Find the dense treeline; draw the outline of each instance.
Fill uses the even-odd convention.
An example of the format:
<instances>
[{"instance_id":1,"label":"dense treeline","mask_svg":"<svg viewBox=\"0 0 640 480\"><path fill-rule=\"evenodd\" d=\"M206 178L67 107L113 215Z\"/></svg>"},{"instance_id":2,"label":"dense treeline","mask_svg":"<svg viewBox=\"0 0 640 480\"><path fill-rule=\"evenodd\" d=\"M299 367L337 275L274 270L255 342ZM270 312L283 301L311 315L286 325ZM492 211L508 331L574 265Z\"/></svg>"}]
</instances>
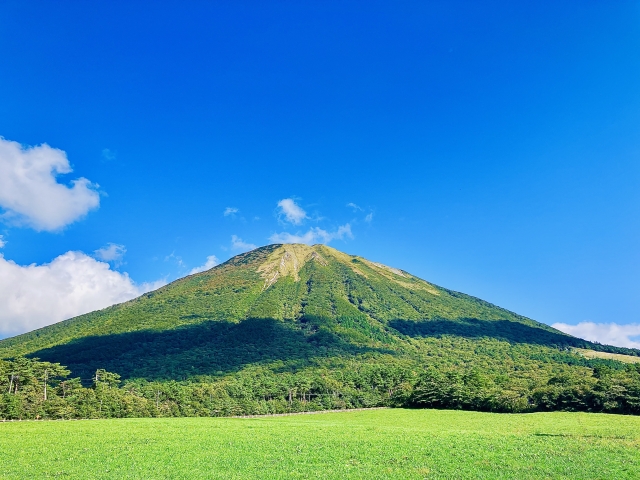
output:
<instances>
[{"instance_id":1,"label":"dense treeline","mask_svg":"<svg viewBox=\"0 0 640 480\"><path fill-rule=\"evenodd\" d=\"M549 378L545 384L534 387L514 384L506 378L494 377L481 374L477 370L440 372L432 368L423 373L413 387L407 406L430 408L441 408L504 412L522 412L564 410L629 414L640 414L640 364L628 365L624 370L615 370L605 366L594 368L592 376L585 376L575 372L567 373Z\"/></svg>"},{"instance_id":2,"label":"dense treeline","mask_svg":"<svg viewBox=\"0 0 640 480\"><path fill-rule=\"evenodd\" d=\"M23 357L0 361L0 419L47 419L248 415L381 406L463 409L502 412L524 412L558 410L640 414L640 366L602 362L589 366L561 368L556 363L545 369L544 362L535 368L536 374L517 363L502 369L497 363L483 368L433 363L425 368L423 363L383 356L353 358L337 370L334 365L322 364L292 372L284 364L267 367L250 367L236 374L219 378L200 378L185 382L151 382L140 380L121 381L119 375L98 369L90 379L69 378L69 370L58 364Z\"/></svg>"}]
</instances>

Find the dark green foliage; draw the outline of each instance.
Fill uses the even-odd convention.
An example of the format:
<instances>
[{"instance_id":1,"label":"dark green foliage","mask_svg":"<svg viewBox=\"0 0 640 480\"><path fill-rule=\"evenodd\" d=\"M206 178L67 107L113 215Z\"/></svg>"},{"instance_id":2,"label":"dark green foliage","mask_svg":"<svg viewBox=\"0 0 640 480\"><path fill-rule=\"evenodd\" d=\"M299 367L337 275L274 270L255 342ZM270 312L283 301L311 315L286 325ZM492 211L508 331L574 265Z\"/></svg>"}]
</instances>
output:
<instances>
[{"instance_id":1,"label":"dark green foliage","mask_svg":"<svg viewBox=\"0 0 640 480\"><path fill-rule=\"evenodd\" d=\"M543 329L513 320L482 320L475 318L459 318L455 320L435 319L423 321L392 320L388 325L408 336L428 337L432 336L453 335L469 338L481 338L486 337L499 339L514 343L523 343L544 345L561 348L565 347L592 348L596 346L591 342L573 337L557 332ZM606 349L599 348L599 350L614 353L623 353L618 350L633 351L629 349L618 349L614 346Z\"/></svg>"},{"instance_id":2,"label":"dark green foliage","mask_svg":"<svg viewBox=\"0 0 640 480\"><path fill-rule=\"evenodd\" d=\"M329 331L324 331L308 334L292 325L271 319L248 319L239 323L209 321L195 325L182 326L176 329L157 332L147 331L85 337L68 343L37 351L34 355L43 359L63 358L76 375L87 379L99 368L116 371L125 378L138 378L150 380L184 380L197 376L233 372L249 365L279 361L305 361L315 357L348 355L375 349L351 344Z\"/></svg>"},{"instance_id":3,"label":"dark green foliage","mask_svg":"<svg viewBox=\"0 0 640 480\"><path fill-rule=\"evenodd\" d=\"M412 406L512 412L561 409L640 414L639 369L611 360L589 360L570 351L573 346L638 356L639 351L605 346L581 340L481 300L429 284L409 274L323 247L273 245L240 255L211 270L181 279L140 298L0 342L0 358L15 358L0 363L0 418L57 418L249 414L373 406Z\"/></svg>"},{"instance_id":4,"label":"dark green foliage","mask_svg":"<svg viewBox=\"0 0 640 480\"><path fill-rule=\"evenodd\" d=\"M50 418L95 418L181 416L220 416L277 413L382 406L401 406L507 412L523 412L555 410L640 414L640 370L634 366L619 370L608 368L566 367L553 363L532 365L526 362L526 350L516 353L510 363L504 356L501 363L485 358L473 366L465 366L466 357L461 364L454 364L444 358L425 367L419 362L382 354L366 354L342 361L324 359L306 368L292 371L283 362L275 362L268 367L250 366L235 374L221 377L201 377L188 382L131 380L121 385L119 375L100 369L93 373L90 386L84 388L79 378L67 379L68 371L61 366L24 358L0 362L0 419ZM459 354L463 345L454 341L451 346ZM43 372L48 369L51 375L44 377Z\"/></svg>"}]
</instances>

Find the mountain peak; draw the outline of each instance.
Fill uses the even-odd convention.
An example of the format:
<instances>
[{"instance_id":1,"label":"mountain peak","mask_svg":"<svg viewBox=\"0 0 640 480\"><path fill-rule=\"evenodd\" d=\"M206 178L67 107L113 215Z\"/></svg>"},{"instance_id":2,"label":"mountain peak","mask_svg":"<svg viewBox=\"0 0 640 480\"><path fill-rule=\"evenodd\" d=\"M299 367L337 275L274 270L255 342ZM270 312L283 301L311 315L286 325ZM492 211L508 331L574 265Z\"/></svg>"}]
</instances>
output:
<instances>
[{"instance_id":1,"label":"mountain peak","mask_svg":"<svg viewBox=\"0 0 640 480\"><path fill-rule=\"evenodd\" d=\"M278 245L274 245L275 249L269 254L266 260L258 267L257 271L265 281L264 290L272 285L280 278L290 276L299 281L298 271L309 261L316 261L326 266L327 262L318 251L322 245L316 245L310 246L303 244L282 244Z\"/></svg>"}]
</instances>

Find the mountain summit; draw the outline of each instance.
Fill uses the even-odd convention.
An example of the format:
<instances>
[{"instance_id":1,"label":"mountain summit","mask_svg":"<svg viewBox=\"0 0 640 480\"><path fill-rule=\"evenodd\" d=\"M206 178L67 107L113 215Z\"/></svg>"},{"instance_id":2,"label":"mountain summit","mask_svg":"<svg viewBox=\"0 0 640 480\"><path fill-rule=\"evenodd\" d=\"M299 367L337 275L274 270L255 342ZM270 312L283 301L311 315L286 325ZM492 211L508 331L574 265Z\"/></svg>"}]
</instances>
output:
<instances>
[{"instance_id":1,"label":"mountain summit","mask_svg":"<svg viewBox=\"0 0 640 480\"><path fill-rule=\"evenodd\" d=\"M97 368L105 368L126 378L182 380L197 376L225 374L255 363L292 365L303 364L313 359L364 355L389 354L397 356L413 355L420 346L413 339L459 337L471 340L489 338L512 343L557 347L592 345L537 322L473 297L431 284L405 271L344 253L324 245L276 244L259 248L237 256L207 271L185 277L133 300L58 323L35 331L0 341L0 358L27 355L67 365L74 373L87 377Z\"/></svg>"}]
</instances>

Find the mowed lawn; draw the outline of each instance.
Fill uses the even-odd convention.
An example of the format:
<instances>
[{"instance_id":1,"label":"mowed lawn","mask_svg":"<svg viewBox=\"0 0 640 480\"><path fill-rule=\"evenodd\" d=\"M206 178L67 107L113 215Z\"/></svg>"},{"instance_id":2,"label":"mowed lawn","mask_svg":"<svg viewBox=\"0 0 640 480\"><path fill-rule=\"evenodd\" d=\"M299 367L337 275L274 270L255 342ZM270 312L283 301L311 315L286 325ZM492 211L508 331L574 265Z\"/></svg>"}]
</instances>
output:
<instances>
[{"instance_id":1,"label":"mowed lawn","mask_svg":"<svg viewBox=\"0 0 640 480\"><path fill-rule=\"evenodd\" d=\"M302 478L536 478L559 478L636 479L640 477L640 417L577 413L497 414L458 411L385 409L377 410L244 419L232 418L172 418L0 423L0 478L125 478L129 479Z\"/></svg>"}]
</instances>

